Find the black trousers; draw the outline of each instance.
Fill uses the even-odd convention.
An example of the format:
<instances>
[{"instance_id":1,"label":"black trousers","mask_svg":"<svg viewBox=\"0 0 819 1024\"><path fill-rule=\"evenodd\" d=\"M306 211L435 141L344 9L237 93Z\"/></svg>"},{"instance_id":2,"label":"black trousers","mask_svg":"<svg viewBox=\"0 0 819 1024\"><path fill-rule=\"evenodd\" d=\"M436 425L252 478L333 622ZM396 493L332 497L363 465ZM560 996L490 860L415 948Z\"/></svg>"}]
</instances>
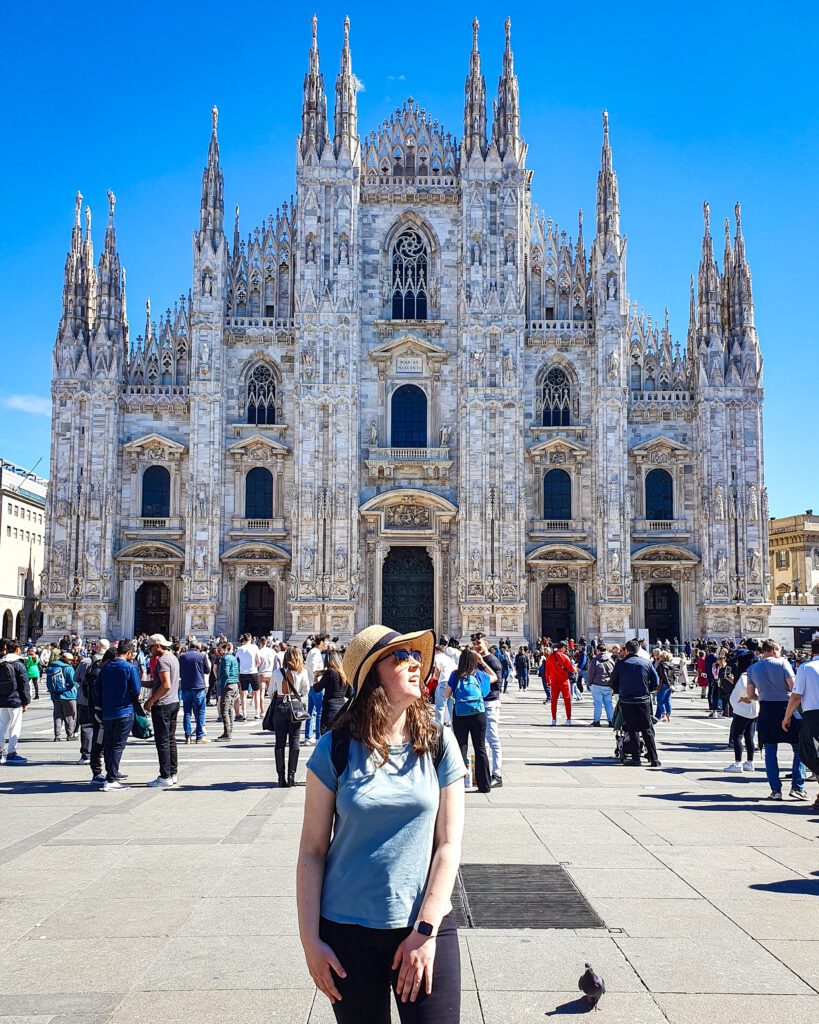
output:
<instances>
[{"instance_id":1,"label":"black trousers","mask_svg":"<svg viewBox=\"0 0 819 1024\"><path fill-rule=\"evenodd\" d=\"M277 769L283 775L284 757L284 752L289 740L288 766L288 774L295 774L298 765L300 746L300 736L303 724L291 722L287 703L277 696L274 703L273 718L277 764Z\"/></svg>"},{"instance_id":2,"label":"black trousers","mask_svg":"<svg viewBox=\"0 0 819 1024\"><path fill-rule=\"evenodd\" d=\"M489 764L486 749L486 716L484 711L476 714L464 716L453 714L452 719L452 726L455 737L460 747L465 765L467 761L468 740L471 736L474 755L474 778L475 784L480 792L487 793L491 791L491 780Z\"/></svg>"},{"instance_id":3,"label":"black trousers","mask_svg":"<svg viewBox=\"0 0 819 1024\"><path fill-rule=\"evenodd\" d=\"M83 758L89 758L90 754L95 723L93 717L92 711L87 704L77 704L78 721L80 736L80 753Z\"/></svg>"},{"instance_id":4,"label":"black trousers","mask_svg":"<svg viewBox=\"0 0 819 1024\"><path fill-rule=\"evenodd\" d=\"M730 733L730 740L733 745L736 762L740 762L742 758L743 739L747 755L746 760L752 764L754 757L755 740L756 728L756 719L745 718L739 715L735 715L732 721Z\"/></svg>"},{"instance_id":5,"label":"black trousers","mask_svg":"<svg viewBox=\"0 0 819 1024\"><path fill-rule=\"evenodd\" d=\"M89 753L90 766L92 778L102 774L103 768L104 736L104 724L97 722L95 718L91 727Z\"/></svg>"},{"instance_id":6,"label":"black trousers","mask_svg":"<svg viewBox=\"0 0 819 1024\"><path fill-rule=\"evenodd\" d=\"M122 755L124 751L132 728L134 717L133 712L129 711L126 717L104 721L104 745L106 776L106 781L111 782L116 781L119 772Z\"/></svg>"},{"instance_id":7,"label":"black trousers","mask_svg":"<svg viewBox=\"0 0 819 1024\"><path fill-rule=\"evenodd\" d=\"M332 1006L338 1024L390 1024L390 990L396 990L398 971L392 971L392 961L399 943L411 932L411 928L393 929L374 929L320 919L320 939L332 948L347 973L344 979L334 977L341 999ZM414 1002L395 999L401 1024L460 1024L461 970L457 930L449 914L443 920L436 939L432 993L425 995L425 978L420 993Z\"/></svg>"},{"instance_id":8,"label":"black trousers","mask_svg":"<svg viewBox=\"0 0 819 1024\"><path fill-rule=\"evenodd\" d=\"M620 702L625 727L629 735L629 742L632 759L635 763L640 763L639 737L641 733L644 740L650 763L658 760L653 727L651 720L651 706L650 701L636 703L630 703Z\"/></svg>"},{"instance_id":9,"label":"black trousers","mask_svg":"<svg viewBox=\"0 0 819 1024\"><path fill-rule=\"evenodd\" d=\"M168 778L177 774L178 766L178 759L176 737L177 718L179 711L179 703L175 700L172 704L154 705L151 709L152 724L159 763L159 773L162 778Z\"/></svg>"}]
</instances>

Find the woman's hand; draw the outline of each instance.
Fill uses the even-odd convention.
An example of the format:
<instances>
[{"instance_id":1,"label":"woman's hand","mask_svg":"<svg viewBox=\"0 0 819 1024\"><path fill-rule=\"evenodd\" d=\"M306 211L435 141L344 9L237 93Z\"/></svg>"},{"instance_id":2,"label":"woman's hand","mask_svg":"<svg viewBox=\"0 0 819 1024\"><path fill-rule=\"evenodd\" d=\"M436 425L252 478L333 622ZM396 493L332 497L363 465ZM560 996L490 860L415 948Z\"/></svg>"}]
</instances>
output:
<instances>
[{"instance_id":1,"label":"woman's hand","mask_svg":"<svg viewBox=\"0 0 819 1024\"><path fill-rule=\"evenodd\" d=\"M336 986L333 971L339 978L346 978L346 973L331 947L319 940L304 946L308 969L318 989L323 993L334 1003L342 998Z\"/></svg>"},{"instance_id":2,"label":"woman's hand","mask_svg":"<svg viewBox=\"0 0 819 1024\"><path fill-rule=\"evenodd\" d=\"M426 975L425 990L427 996L432 992L433 968L436 946L436 938L423 936L414 930L398 945L392 965L392 970L398 970L398 977L396 987L396 996L403 1002L416 1000Z\"/></svg>"}]
</instances>

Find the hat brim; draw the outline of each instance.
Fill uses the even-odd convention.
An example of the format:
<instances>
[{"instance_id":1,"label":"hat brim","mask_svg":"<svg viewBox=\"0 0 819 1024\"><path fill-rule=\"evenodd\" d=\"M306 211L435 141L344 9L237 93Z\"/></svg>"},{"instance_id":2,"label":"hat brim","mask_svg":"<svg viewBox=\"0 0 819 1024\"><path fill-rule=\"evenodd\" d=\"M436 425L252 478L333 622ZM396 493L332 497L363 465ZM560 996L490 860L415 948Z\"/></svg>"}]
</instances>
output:
<instances>
[{"instance_id":1,"label":"hat brim","mask_svg":"<svg viewBox=\"0 0 819 1024\"><path fill-rule=\"evenodd\" d=\"M357 684L350 702L354 701L359 692L364 681L376 662L392 651L405 647L417 650L422 654L421 669L422 689L431 674L434 662L435 644L435 633L431 630L424 630L400 635L394 638L389 642L363 659L357 673Z\"/></svg>"}]
</instances>

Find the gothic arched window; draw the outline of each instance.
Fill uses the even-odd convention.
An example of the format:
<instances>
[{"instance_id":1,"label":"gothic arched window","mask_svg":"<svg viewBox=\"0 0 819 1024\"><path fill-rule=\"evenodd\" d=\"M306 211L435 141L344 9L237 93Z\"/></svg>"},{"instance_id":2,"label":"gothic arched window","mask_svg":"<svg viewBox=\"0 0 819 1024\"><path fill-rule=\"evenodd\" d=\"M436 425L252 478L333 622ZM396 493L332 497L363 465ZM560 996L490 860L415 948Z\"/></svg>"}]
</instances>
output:
<instances>
[{"instance_id":1,"label":"gothic arched window","mask_svg":"<svg viewBox=\"0 0 819 1024\"><path fill-rule=\"evenodd\" d=\"M425 392L417 385L403 385L394 392L391 405L391 447L427 448L427 398Z\"/></svg>"},{"instance_id":2,"label":"gothic arched window","mask_svg":"<svg viewBox=\"0 0 819 1024\"><path fill-rule=\"evenodd\" d=\"M671 476L665 469L653 469L646 476L645 485L646 519L658 521L669 521L673 519L673 482Z\"/></svg>"},{"instance_id":3,"label":"gothic arched window","mask_svg":"<svg viewBox=\"0 0 819 1024\"><path fill-rule=\"evenodd\" d=\"M544 379L543 390L542 425L548 427L569 426L571 421L571 389L568 376L562 368L554 367L549 370Z\"/></svg>"},{"instance_id":4,"label":"gothic arched window","mask_svg":"<svg viewBox=\"0 0 819 1024\"><path fill-rule=\"evenodd\" d=\"M247 388L247 423L252 424L274 424L276 420L275 406L276 392L276 385L274 373L268 365L260 364L254 368L248 379Z\"/></svg>"},{"instance_id":5,"label":"gothic arched window","mask_svg":"<svg viewBox=\"0 0 819 1024\"><path fill-rule=\"evenodd\" d=\"M426 245L416 229L408 228L399 235L394 244L392 258L392 319L407 320L426 320L428 313L427 291L428 285L428 258Z\"/></svg>"},{"instance_id":6,"label":"gothic arched window","mask_svg":"<svg viewBox=\"0 0 819 1024\"><path fill-rule=\"evenodd\" d=\"M544 492L543 509L543 519L548 520L554 520L567 521L571 519L571 480L567 472L558 468L545 473L543 488Z\"/></svg>"},{"instance_id":7,"label":"gothic arched window","mask_svg":"<svg viewBox=\"0 0 819 1024\"><path fill-rule=\"evenodd\" d=\"M145 472L142 479L142 510L141 514L143 518L167 518L170 514L170 474L167 468L156 465L148 468Z\"/></svg>"},{"instance_id":8,"label":"gothic arched window","mask_svg":"<svg viewBox=\"0 0 819 1024\"><path fill-rule=\"evenodd\" d=\"M273 480L272 473L264 467L256 467L248 472L245 484L245 519L273 519Z\"/></svg>"}]
</instances>

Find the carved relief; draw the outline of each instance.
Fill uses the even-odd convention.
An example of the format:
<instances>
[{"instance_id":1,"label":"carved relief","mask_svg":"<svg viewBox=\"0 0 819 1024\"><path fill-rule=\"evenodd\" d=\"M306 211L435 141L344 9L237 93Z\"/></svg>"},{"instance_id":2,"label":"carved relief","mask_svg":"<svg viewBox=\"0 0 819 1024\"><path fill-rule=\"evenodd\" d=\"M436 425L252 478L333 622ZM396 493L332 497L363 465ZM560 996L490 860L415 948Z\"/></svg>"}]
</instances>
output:
<instances>
[{"instance_id":1,"label":"carved relief","mask_svg":"<svg viewBox=\"0 0 819 1024\"><path fill-rule=\"evenodd\" d=\"M406 497L398 504L389 506L385 511L385 528L390 529L430 529L432 524L430 509L413 501L410 497Z\"/></svg>"}]
</instances>

